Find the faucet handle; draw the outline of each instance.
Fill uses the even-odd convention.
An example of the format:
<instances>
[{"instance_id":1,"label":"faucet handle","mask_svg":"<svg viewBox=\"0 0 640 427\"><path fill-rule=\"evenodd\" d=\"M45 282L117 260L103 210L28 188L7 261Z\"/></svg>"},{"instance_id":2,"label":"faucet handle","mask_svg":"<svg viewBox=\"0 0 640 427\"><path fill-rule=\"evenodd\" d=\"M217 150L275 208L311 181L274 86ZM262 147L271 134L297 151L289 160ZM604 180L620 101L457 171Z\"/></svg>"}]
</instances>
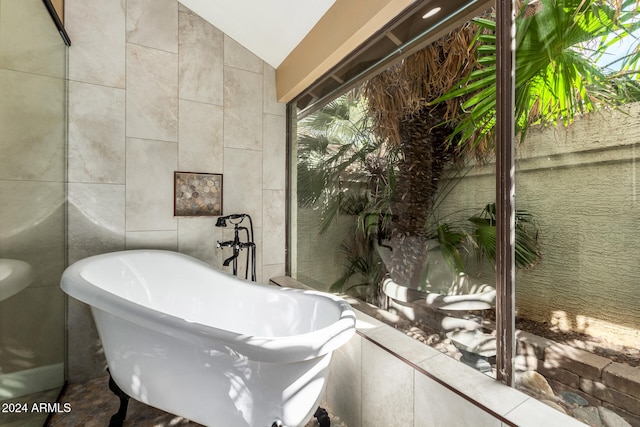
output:
<instances>
[{"instance_id":1,"label":"faucet handle","mask_svg":"<svg viewBox=\"0 0 640 427\"><path fill-rule=\"evenodd\" d=\"M234 242L232 241L225 241L223 242L217 241L216 247L218 248L227 247L232 247Z\"/></svg>"}]
</instances>

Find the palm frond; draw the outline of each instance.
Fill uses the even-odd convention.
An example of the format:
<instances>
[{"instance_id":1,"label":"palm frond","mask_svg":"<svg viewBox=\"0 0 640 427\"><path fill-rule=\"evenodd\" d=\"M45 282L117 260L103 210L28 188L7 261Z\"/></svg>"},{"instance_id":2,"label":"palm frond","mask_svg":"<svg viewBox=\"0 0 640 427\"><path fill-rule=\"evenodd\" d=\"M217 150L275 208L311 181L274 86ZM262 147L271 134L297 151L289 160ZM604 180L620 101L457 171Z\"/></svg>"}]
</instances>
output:
<instances>
[{"instance_id":1,"label":"palm frond","mask_svg":"<svg viewBox=\"0 0 640 427\"><path fill-rule=\"evenodd\" d=\"M353 196L347 189L353 184L377 181L380 174L386 175L386 170L374 170L386 162L371 160L384 158L387 152L382 143L370 130L372 122L364 107L364 101L359 90L354 90L331 102L313 114L307 116L298 123L298 161L297 170L298 206L320 210L322 219L319 225L319 233L325 232L339 214L357 214L365 205L364 200L366 196L357 190Z\"/></svg>"},{"instance_id":2,"label":"palm frond","mask_svg":"<svg viewBox=\"0 0 640 427\"><path fill-rule=\"evenodd\" d=\"M588 46L595 43L599 49L628 37L639 27L636 17L637 5L634 0L625 0L616 5L587 0L541 0L542 7L534 15L524 15L517 20L516 71L516 131L523 137L530 125L538 123L557 123L560 119L567 126L578 115L590 112L601 106L613 106L629 100L625 95L630 94L635 100L635 90L627 92L621 89L633 87L619 85L596 62L597 57L590 53ZM495 32L495 24L492 20L481 18L474 20L479 30L473 41L478 57L479 70L475 70L462 80L460 85L432 102L449 102L453 99L459 99L462 109L450 141L458 143L471 151L476 150L480 144L493 140L496 94L495 88L496 56L495 39L485 33ZM633 65L632 59L626 65Z\"/></svg>"}]
</instances>

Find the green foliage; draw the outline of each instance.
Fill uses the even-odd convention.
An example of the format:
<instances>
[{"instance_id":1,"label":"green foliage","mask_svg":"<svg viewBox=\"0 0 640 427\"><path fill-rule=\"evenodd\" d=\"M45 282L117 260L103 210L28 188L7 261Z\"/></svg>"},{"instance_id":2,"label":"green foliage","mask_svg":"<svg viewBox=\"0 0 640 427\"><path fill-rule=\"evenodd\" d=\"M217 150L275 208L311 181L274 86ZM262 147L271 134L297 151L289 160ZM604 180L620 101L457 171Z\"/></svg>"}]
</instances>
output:
<instances>
[{"instance_id":1,"label":"green foliage","mask_svg":"<svg viewBox=\"0 0 640 427\"><path fill-rule=\"evenodd\" d=\"M596 61L598 57L592 51L601 52L607 47L631 35L639 26L635 0L623 0L621 13L609 4L593 0L540 0L538 10L532 14L525 13L528 7L523 7L523 13L517 18L515 110L516 132L522 139L531 124L563 122L567 126L577 115L593 111L599 106L614 106L625 102L638 100L639 88L637 81L638 50L623 61L623 73L607 74ZM455 119L456 127L449 139L471 150L480 146L491 146L494 138L496 94L495 80L496 72L496 23L489 19L475 19L479 29L474 42L480 67L447 94L432 103L436 103L455 98L462 99L462 113Z\"/></svg>"},{"instance_id":2,"label":"green foliage","mask_svg":"<svg viewBox=\"0 0 640 427\"><path fill-rule=\"evenodd\" d=\"M426 238L427 240L434 239L438 240L443 257L456 272L466 271L463 254L470 248L477 256L478 260L486 260L495 266L496 254L496 203L489 203L480 212L469 217L465 221L459 222L449 221L444 218L433 224L434 233ZM358 222L359 225L340 247L345 258L345 270L343 275L331 285L331 292L347 292L352 289L369 286L376 290L386 271L378 253L375 248L376 242L384 228L384 221L389 219L384 215L367 212L360 215ZM538 230L531 213L519 208L515 213L515 264L517 268L531 269L540 261L540 250L538 242ZM354 278L360 279L352 284ZM427 275L426 270L423 275Z\"/></svg>"},{"instance_id":3,"label":"green foliage","mask_svg":"<svg viewBox=\"0 0 640 427\"><path fill-rule=\"evenodd\" d=\"M540 258L540 253L538 243L538 231L532 216L527 210L517 209L515 213L515 265L519 268L531 268L539 262ZM482 211L479 215L474 215L468 219L473 225L473 229L471 233L473 244L477 248L477 252L481 257L486 259L495 265L496 253L496 207L495 203L489 203Z\"/></svg>"},{"instance_id":4,"label":"green foliage","mask_svg":"<svg viewBox=\"0 0 640 427\"><path fill-rule=\"evenodd\" d=\"M460 251L459 246L467 236L463 229L457 228L447 223L438 224L437 231L437 238L440 244L440 248L445 260L447 260L454 270L460 272L465 270L463 260Z\"/></svg>"},{"instance_id":5,"label":"green foliage","mask_svg":"<svg viewBox=\"0 0 640 427\"><path fill-rule=\"evenodd\" d=\"M325 231L338 214L351 214L362 211L370 198L358 188L359 183L369 183L372 187L364 192L386 187L386 163L383 143L370 132L371 121L365 112L363 99L359 92L353 91L333 101L314 113L301 120L298 124L298 161L297 168L298 204L302 207L322 210L322 221L319 228L320 233Z\"/></svg>"},{"instance_id":6,"label":"green foliage","mask_svg":"<svg viewBox=\"0 0 640 427\"><path fill-rule=\"evenodd\" d=\"M342 276L331 285L330 292L342 292L346 293L359 288L366 288L365 295L368 299L374 300L377 295L377 286L382 280L386 272L381 259L373 245L373 241L367 236L361 233L356 233L349 235L341 245L341 250L345 258L345 270Z\"/></svg>"},{"instance_id":7,"label":"green foliage","mask_svg":"<svg viewBox=\"0 0 640 427\"><path fill-rule=\"evenodd\" d=\"M570 124L576 116L607 106L615 106L640 99L638 78L640 51L637 40L627 55L618 61L619 69L612 73L598 62L606 48L628 37L632 37L640 25L636 0L622 0L618 5L592 0L541 0L523 6L517 20L515 109L516 131L522 139L532 124ZM358 215L354 232L341 246L346 258L345 273L331 288L344 291L365 286L376 287L385 270L375 248L377 238L384 234L393 218L393 200L398 154L373 134L371 119L365 114L364 101L357 91L338 99L299 123L298 201L300 206L322 210L321 233L327 228L339 213ZM469 49L476 52L476 69L446 94L428 104L433 105L456 98L460 103L460 113L451 121L455 127L447 141L459 146L461 152L492 153L496 111L496 23L490 19L479 18L473 21L479 29ZM437 217L438 207L458 180L450 179L453 185L440 187L421 235L437 239L445 257L457 271L464 271L462 251L472 248L480 258L496 262L496 227L495 204L489 204L480 212L457 224ZM515 263L518 268L532 268L539 260L538 231L530 212L516 209L515 246Z\"/></svg>"}]
</instances>

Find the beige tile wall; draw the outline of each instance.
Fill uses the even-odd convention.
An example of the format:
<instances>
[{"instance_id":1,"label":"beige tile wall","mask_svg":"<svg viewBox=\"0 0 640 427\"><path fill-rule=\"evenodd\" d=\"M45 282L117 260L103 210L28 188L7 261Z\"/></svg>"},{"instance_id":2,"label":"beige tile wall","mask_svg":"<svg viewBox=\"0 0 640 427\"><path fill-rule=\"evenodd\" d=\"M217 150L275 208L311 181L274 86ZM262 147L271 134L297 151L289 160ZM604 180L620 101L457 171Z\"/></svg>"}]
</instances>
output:
<instances>
[{"instance_id":1,"label":"beige tile wall","mask_svg":"<svg viewBox=\"0 0 640 427\"><path fill-rule=\"evenodd\" d=\"M498 381L413 338L383 321L389 313L355 299L346 298L354 309L356 317L356 333L346 344L333 352L326 386L320 401L350 427L388 426L419 427L448 426L465 427L505 427L510 426L529 427L552 426L577 427L586 425L546 404ZM313 289L288 276L271 278L272 285L302 289Z\"/></svg>"},{"instance_id":2,"label":"beige tile wall","mask_svg":"<svg viewBox=\"0 0 640 427\"><path fill-rule=\"evenodd\" d=\"M513 388L507 386L455 360L433 348L424 345L399 331L356 309L358 333L345 345L336 351L332 359L324 401L349 427L362 427L378 425L389 425L415 427L447 426L466 427L505 427L513 425L525 427L552 426L580 427L584 424Z\"/></svg>"},{"instance_id":3,"label":"beige tile wall","mask_svg":"<svg viewBox=\"0 0 640 427\"><path fill-rule=\"evenodd\" d=\"M231 230L215 228L215 218L173 218L173 171L223 173L223 213L249 213L253 218L257 248L259 282L284 273L285 251L285 105L275 101L275 70L236 42L174 0L129 0L125 2L93 0L66 0L66 26L73 43L69 50L69 263L97 253L134 248L161 248L184 252L219 267L230 252L215 248L215 241L232 238ZM103 373L103 362L97 337L86 306L71 300L69 310L69 372L71 381L82 381Z\"/></svg>"}]
</instances>

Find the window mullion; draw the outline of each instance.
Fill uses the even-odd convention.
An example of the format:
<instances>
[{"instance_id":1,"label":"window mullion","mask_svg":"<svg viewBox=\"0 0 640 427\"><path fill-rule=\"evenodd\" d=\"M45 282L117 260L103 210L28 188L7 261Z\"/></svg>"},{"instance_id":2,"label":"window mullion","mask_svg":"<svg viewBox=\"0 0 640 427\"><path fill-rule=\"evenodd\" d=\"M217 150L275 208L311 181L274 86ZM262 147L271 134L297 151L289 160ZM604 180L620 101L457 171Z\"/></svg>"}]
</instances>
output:
<instances>
[{"instance_id":1,"label":"window mullion","mask_svg":"<svg viewBox=\"0 0 640 427\"><path fill-rule=\"evenodd\" d=\"M513 382L513 362L515 354L514 341L515 326L514 313L515 300L514 295L515 271L514 257L515 232L515 182L514 149L513 145L514 135L515 81L515 9L513 0L496 0L497 37L497 67L496 84L497 94L496 117L496 234L497 243L496 258L496 287L497 291L496 310L497 345L497 379L511 386Z\"/></svg>"}]
</instances>

